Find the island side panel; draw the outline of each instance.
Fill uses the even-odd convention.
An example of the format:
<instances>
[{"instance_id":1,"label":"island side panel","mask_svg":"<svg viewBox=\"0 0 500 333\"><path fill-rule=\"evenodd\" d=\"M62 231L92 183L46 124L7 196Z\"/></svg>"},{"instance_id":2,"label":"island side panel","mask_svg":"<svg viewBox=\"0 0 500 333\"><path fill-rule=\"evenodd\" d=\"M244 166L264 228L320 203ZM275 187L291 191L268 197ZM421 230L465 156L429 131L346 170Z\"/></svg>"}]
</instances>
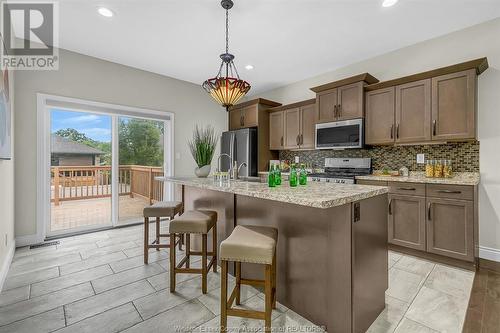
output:
<instances>
[{"instance_id":1,"label":"island side panel","mask_svg":"<svg viewBox=\"0 0 500 333\"><path fill-rule=\"evenodd\" d=\"M385 292L388 287L388 236L387 225L388 203L387 194L384 194L364 200L359 202L360 206L359 221L352 223L352 248L353 262L352 266L353 300L353 332L358 333L365 332L384 309L385 305ZM353 217L355 204L353 203Z\"/></svg>"},{"instance_id":2,"label":"island side panel","mask_svg":"<svg viewBox=\"0 0 500 333\"><path fill-rule=\"evenodd\" d=\"M279 302L316 324L327 326L329 332L350 333L352 320L351 307L351 204L328 209L322 209L236 195L236 225L259 225L276 227L279 234L277 256L278 265L277 272L277 296ZM263 267L258 265L243 264L242 273L245 278L263 278Z\"/></svg>"},{"instance_id":3,"label":"island side panel","mask_svg":"<svg viewBox=\"0 0 500 333\"><path fill-rule=\"evenodd\" d=\"M177 189L176 192L177 192L176 198L182 199L182 196L177 197L177 195L181 195L182 191L182 186L184 186L184 200L185 210L192 210L203 209L216 211L218 215L217 228L217 234L218 248L220 248L220 243L231 234L235 226L234 217L234 202L235 198L234 194L197 188L183 185L176 185ZM199 250L201 249L201 237L192 236L193 240L192 245L192 249ZM209 231L208 240L208 247L210 252L212 241L212 235Z\"/></svg>"}]
</instances>

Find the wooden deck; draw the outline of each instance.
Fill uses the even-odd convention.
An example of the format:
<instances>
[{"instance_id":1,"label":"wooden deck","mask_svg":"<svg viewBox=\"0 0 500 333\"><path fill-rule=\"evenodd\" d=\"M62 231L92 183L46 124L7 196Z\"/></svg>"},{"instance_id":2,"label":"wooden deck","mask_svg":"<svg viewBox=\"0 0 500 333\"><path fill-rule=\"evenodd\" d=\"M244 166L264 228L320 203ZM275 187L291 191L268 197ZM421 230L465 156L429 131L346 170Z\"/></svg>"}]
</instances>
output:
<instances>
[{"instance_id":1,"label":"wooden deck","mask_svg":"<svg viewBox=\"0 0 500 333\"><path fill-rule=\"evenodd\" d=\"M102 226L111 225L111 197L102 198L75 200L60 202L57 207L53 202L51 205L51 231L62 231L60 230L79 228L89 226ZM119 207L119 223L140 222L143 217L142 211L145 206L149 205L149 199L139 196L129 197L131 196L120 196Z\"/></svg>"}]
</instances>

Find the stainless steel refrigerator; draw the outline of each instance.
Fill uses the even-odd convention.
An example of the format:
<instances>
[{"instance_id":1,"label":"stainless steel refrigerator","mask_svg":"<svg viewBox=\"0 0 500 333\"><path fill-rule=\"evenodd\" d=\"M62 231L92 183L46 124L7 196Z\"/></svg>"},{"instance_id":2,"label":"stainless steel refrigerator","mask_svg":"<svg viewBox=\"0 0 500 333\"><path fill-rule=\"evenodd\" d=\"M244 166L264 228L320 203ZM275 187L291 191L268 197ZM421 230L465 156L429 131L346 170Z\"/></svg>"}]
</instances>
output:
<instances>
[{"instance_id":1,"label":"stainless steel refrigerator","mask_svg":"<svg viewBox=\"0 0 500 333\"><path fill-rule=\"evenodd\" d=\"M223 132L221 140L221 152L231 156L231 160L225 156L221 157L221 171L228 171L233 163L235 160L239 167L244 161L247 165L242 167L239 174L240 177L254 177L258 176L258 155L257 132L257 128L248 128L239 130Z\"/></svg>"}]
</instances>

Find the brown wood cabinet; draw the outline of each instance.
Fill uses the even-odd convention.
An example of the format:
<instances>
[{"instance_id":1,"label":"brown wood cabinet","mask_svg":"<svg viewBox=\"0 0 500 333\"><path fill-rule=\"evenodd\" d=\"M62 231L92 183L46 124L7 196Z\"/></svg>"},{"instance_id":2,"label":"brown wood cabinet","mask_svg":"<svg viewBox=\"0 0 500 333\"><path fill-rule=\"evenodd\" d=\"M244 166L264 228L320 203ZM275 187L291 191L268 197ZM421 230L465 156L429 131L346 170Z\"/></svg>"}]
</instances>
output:
<instances>
[{"instance_id":1,"label":"brown wood cabinet","mask_svg":"<svg viewBox=\"0 0 500 333\"><path fill-rule=\"evenodd\" d=\"M470 267L478 256L478 214L477 186L464 185L430 184L403 182L392 182L365 180L357 180L356 184L389 186L388 223L388 242L396 246L401 250L406 248L418 255L426 256L430 259L441 260L446 263L456 264L462 267Z\"/></svg>"},{"instance_id":2,"label":"brown wood cabinet","mask_svg":"<svg viewBox=\"0 0 500 333\"><path fill-rule=\"evenodd\" d=\"M270 141L269 145L271 150L280 150L284 149L284 111L274 112L269 114Z\"/></svg>"},{"instance_id":3,"label":"brown wood cabinet","mask_svg":"<svg viewBox=\"0 0 500 333\"><path fill-rule=\"evenodd\" d=\"M229 130L237 130L242 128L257 127L258 145L258 171L267 171L268 169L269 160L278 158L277 152L270 149L270 120L268 112L268 109L279 106L282 104L264 99L259 98L238 104L230 108L228 116L228 124Z\"/></svg>"},{"instance_id":4,"label":"brown wood cabinet","mask_svg":"<svg viewBox=\"0 0 500 333\"><path fill-rule=\"evenodd\" d=\"M310 89L316 93L316 119L317 123L336 121L360 118L364 117L364 87L368 84L373 84L379 81L369 73L365 73L312 88Z\"/></svg>"},{"instance_id":5,"label":"brown wood cabinet","mask_svg":"<svg viewBox=\"0 0 500 333\"><path fill-rule=\"evenodd\" d=\"M388 238L389 243L407 247L419 250L426 250L426 218L425 197L404 195L390 194L389 197Z\"/></svg>"},{"instance_id":6,"label":"brown wood cabinet","mask_svg":"<svg viewBox=\"0 0 500 333\"><path fill-rule=\"evenodd\" d=\"M431 140L431 79L427 79L396 86L396 105L395 109L396 127L396 133L395 138L397 143L423 142Z\"/></svg>"},{"instance_id":7,"label":"brown wood cabinet","mask_svg":"<svg viewBox=\"0 0 500 333\"><path fill-rule=\"evenodd\" d=\"M316 110L314 102L317 100L313 99L274 108L270 110L269 118L270 126L270 149L276 150L285 149L313 149L315 145L314 134L315 136L315 112Z\"/></svg>"},{"instance_id":8,"label":"brown wood cabinet","mask_svg":"<svg viewBox=\"0 0 500 333\"><path fill-rule=\"evenodd\" d=\"M477 135L477 76L489 67L486 57L476 60L375 84L365 87L366 111L365 134L366 138L365 143L371 145L421 143L454 141L475 139ZM391 105L392 92L394 88L394 106ZM390 115L394 108L394 118Z\"/></svg>"},{"instance_id":9,"label":"brown wood cabinet","mask_svg":"<svg viewBox=\"0 0 500 333\"><path fill-rule=\"evenodd\" d=\"M476 137L476 86L477 78L475 69L464 71L446 75L439 76L432 79L432 140L438 140L472 139Z\"/></svg>"},{"instance_id":10,"label":"brown wood cabinet","mask_svg":"<svg viewBox=\"0 0 500 333\"><path fill-rule=\"evenodd\" d=\"M365 143L370 145L383 144L389 144L394 143L395 105L395 87L380 89L381 90L370 91L366 93Z\"/></svg>"},{"instance_id":11,"label":"brown wood cabinet","mask_svg":"<svg viewBox=\"0 0 500 333\"><path fill-rule=\"evenodd\" d=\"M318 109L317 113L318 117L318 122L326 122L362 118L364 114L364 106L363 102L364 98L363 82L358 82L356 83L321 92L317 94L317 99Z\"/></svg>"},{"instance_id":12,"label":"brown wood cabinet","mask_svg":"<svg viewBox=\"0 0 500 333\"><path fill-rule=\"evenodd\" d=\"M232 130L251 127L258 127L258 105L251 105L249 106L234 110L231 110L229 116L230 121L229 122L229 129Z\"/></svg>"},{"instance_id":13,"label":"brown wood cabinet","mask_svg":"<svg viewBox=\"0 0 500 333\"><path fill-rule=\"evenodd\" d=\"M449 257L470 261L474 261L474 245L473 230L474 210L472 201L436 198L427 198L427 251L433 253L443 255Z\"/></svg>"},{"instance_id":14,"label":"brown wood cabinet","mask_svg":"<svg viewBox=\"0 0 500 333\"><path fill-rule=\"evenodd\" d=\"M284 148L287 149L298 149L300 145L300 135L301 131L300 124L300 108L290 109L285 111L284 116L285 139Z\"/></svg>"}]
</instances>

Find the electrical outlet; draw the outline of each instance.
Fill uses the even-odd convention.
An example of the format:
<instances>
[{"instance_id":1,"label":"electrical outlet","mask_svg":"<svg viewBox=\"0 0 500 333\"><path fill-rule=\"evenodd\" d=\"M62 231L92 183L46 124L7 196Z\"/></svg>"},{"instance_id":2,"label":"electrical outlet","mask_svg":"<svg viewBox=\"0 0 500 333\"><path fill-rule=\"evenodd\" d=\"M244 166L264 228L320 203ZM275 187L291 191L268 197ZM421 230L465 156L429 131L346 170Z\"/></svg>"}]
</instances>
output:
<instances>
[{"instance_id":1,"label":"electrical outlet","mask_svg":"<svg viewBox=\"0 0 500 333\"><path fill-rule=\"evenodd\" d=\"M300 161L299 156L295 156L295 164L298 164Z\"/></svg>"},{"instance_id":2,"label":"electrical outlet","mask_svg":"<svg viewBox=\"0 0 500 333\"><path fill-rule=\"evenodd\" d=\"M425 154L417 154L417 164L424 164L425 162Z\"/></svg>"}]
</instances>

